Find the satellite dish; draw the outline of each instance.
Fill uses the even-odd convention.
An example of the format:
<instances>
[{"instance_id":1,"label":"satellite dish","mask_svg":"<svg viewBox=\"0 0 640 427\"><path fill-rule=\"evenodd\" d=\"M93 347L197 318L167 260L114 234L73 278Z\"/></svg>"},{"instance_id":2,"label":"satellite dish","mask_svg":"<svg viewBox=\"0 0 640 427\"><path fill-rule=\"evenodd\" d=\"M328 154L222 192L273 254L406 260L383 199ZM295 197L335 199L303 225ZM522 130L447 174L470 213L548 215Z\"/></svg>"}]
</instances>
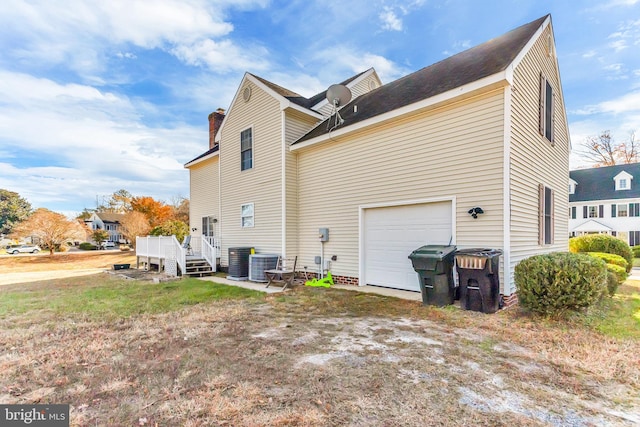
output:
<instances>
[{"instance_id":1,"label":"satellite dish","mask_svg":"<svg viewBox=\"0 0 640 427\"><path fill-rule=\"evenodd\" d=\"M332 84L328 89L326 93L326 98L329 102L331 104L337 107L338 106L347 104L351 99L352 95L350 89L343 85L337 84Z\"/></svg>"}]
</instances>

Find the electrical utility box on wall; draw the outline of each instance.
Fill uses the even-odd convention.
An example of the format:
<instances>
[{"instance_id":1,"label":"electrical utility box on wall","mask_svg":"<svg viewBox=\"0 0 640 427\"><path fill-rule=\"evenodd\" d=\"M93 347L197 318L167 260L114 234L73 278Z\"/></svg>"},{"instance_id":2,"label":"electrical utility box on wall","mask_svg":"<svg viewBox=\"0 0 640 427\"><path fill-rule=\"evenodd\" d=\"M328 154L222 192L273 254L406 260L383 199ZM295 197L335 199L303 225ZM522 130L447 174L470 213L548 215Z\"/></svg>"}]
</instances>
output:
<instances>
[{"instance_id":1,"label":"electrical utility box on wall","mask_svg":"<svg viewBox=\"0 0 640 427\"><path fill-rule=\"evenodd\" d=\"M329 240L329 229L327 228L320 228L319 231L319 237L321 242L328 242Z\"/></svg>"}]
</instances>

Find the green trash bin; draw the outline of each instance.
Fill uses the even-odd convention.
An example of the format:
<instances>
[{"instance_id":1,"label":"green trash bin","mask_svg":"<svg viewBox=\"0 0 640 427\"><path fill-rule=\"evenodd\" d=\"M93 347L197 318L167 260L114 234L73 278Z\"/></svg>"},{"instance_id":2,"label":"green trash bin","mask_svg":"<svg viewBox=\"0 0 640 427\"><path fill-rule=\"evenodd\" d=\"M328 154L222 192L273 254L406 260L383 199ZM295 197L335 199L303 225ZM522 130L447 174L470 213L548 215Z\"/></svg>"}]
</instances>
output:
<instances>
[{"instance_id":1,"label":"green trash bin","mask_svg":"<svg viewBox=\"0 0 640 427\"><path fill-rule=\"evenodd\" d=\"M418 275L421 289L423 304L428 305L443 306L453 304L455 293L455 286L453 278L453 268L456 246L438 245L425 245L413 251L408 257L411 261L414 269Z\"/></svg>"}]
</instances>

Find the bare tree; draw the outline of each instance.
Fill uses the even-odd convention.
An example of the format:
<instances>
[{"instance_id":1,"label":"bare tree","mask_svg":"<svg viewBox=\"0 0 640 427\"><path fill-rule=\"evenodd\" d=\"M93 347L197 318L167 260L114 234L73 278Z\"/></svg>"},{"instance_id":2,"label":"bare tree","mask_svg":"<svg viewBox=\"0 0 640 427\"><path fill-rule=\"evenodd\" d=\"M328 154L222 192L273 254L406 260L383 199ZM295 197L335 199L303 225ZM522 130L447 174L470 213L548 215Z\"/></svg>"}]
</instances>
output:
<instances>
[{"instance_id":1,"label":"bare tree","mask_svg":"<svg viewBox=\"0 0 640 427\"><path fill-rule=\"evenodd\" d=\"M121 221L120 221L122 233L126 239L130 241L135 248L135 241L137 236L146 236L149 232L151 228L149 221L143 213L136 211L132 211L125 214Z\"/></svg>"},{"instance_id":2,"label":"bare tree","mask_svg":"<svg viewBox=\"0 0 640 427\"><path fill-rule=\"evenodd\" d=\"M619 150L618 150L621 163L627 164L634 163L638 162L638 142L635 141L635 132L631 130L628 141L619 144Z\"/></svg>"},{"instance_id":3,"label":"bare tree","mask_svg":"<svg viewBox=\"0 0 640 427\"><path fill-rule=\"evenodd\" d=\"M585 143L585 151L579 154L591 163L596 167L609 166L620 164L626 164L638 162L638 144L635 140L635 133L631 131L629 140L621 143L615 143L614 139L609 130L604 130L600 135L588 137Z\"/></svg>"},{"instance_id":4,"label":"bare tree","mask_svg":"<svg viewBox=\"0 0 640 427\"><path fill-rule=\"evenodd\" d=\"M53 255L55 249L67 242L72 240L84 238L85 233L80 224L76 221L67 219L64 215L43 208L38 209L24 221L15 226L12 234L16 237L30 237L38 239L43 246L49 249L50 255Z\"/></svg>"}]
</instances>

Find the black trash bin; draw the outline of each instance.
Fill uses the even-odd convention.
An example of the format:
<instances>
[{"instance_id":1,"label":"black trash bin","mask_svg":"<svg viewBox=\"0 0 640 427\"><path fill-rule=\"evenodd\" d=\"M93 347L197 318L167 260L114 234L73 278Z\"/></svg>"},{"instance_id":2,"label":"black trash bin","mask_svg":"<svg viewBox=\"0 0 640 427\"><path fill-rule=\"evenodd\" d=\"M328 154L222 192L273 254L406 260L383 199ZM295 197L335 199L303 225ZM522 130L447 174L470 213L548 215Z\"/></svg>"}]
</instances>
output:
<instances>
[{"instance_id":1,"label":"black trash bin","mask_svg":"<svg viewBox=\"0 0 640 427\"><path fill-rule=\"evenodd\" d=\"M459 250L455 253L459 283L460 304L462 309L477 311L485 313L495 313L499 308L500 299L499 282L499 261L502 251L498 249L475 248Z\"/></svg>"},{"instance_id":2,"label":"black trash bin","mask_svg":"<svg viewBox=\"0 0 640 427\"><path fill-rule=\"evenodd\" d=\"M453 304L454 300L454 292L453 269L454 257L456 246L434 245L425 245L413 251L408 258L412 261L413 267L419 277L423 303L425 305L430 305L443 306Z\"/></svg>"}]
</instances>

